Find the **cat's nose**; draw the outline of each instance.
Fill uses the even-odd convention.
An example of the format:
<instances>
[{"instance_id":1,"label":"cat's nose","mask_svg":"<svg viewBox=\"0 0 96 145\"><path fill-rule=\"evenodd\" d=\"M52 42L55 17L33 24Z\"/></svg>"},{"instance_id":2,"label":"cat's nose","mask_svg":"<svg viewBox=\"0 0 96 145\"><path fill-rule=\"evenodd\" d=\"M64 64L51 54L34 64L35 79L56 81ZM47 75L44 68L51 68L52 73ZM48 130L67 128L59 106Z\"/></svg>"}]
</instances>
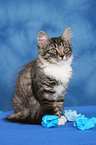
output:
<instances>
[{"instance_id":1,"label":"cat's nose","mask_svg":"<svg viewBox=\"0 0 96 145\"><path fill-rule=\"evenodd\" d=\"M60 56L63 60L64 55L60 55Z\"/></svg>"}]
</instances>

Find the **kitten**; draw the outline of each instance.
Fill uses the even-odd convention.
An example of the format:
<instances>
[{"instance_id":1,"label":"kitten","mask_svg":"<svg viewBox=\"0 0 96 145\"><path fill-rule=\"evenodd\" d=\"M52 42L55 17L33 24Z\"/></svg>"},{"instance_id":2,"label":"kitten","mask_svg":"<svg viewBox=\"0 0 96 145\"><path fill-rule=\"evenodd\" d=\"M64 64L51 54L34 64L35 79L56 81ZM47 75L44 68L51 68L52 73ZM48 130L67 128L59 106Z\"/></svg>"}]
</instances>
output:
<instances>
[{"instance_id":1,"label":"kitten","mask_svg":"<svg viewBox=\"0 0 96 145\"><path fill-rule=\"evenodd\" d=\"M73 57L72 51L72 47L70 43L71 34L71 30L69 26L64 32L61 37L50 38L42 31L39 32L38 37L38 43L39 53L36 60L33 61L25 65L24 69L20 72L17 81L16 91L14 95L13 101L13 105L15 110L15 113L6 118L9 120L13 122L17 122L33 124L40 124L43 116L46 114L61 116L64 114L62 114L64 103L65 93L70 79L72 75L72 70L71 65Z\"/></svg>"}]
</instances>

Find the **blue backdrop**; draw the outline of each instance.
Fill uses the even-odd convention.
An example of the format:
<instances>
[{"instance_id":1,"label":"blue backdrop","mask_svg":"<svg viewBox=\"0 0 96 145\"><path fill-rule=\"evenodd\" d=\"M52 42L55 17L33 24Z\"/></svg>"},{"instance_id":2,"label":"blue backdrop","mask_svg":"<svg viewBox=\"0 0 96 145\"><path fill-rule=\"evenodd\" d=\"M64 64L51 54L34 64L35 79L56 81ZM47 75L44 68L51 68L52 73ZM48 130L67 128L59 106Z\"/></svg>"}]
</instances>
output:
<instances>
[{"instance_id":1,"label":"blue backdrop","mask_svg":"<svg viewBox=\"0 0 96 145\"><path fill-rule=\"evenodd\" d=\"M49 1L41 0L13 0L15 1L9 0L0 0L0 110L6 111L12 109L12 99L15 89L15 85L17 74L21 69L21 66L27 63L32 60L36 59L38 53L37 44L37 36L40 30L44 31L51 37L56 37L61 35L67 27L71 27L73 36L71 41L73 48L74 60L72 65L73 67L74 73L73 77L70 82L67 92L65 102L65 106L69 106L92 105L96 105L96 1L94 0L48 0Z\"/></svg>"}]
</instances>

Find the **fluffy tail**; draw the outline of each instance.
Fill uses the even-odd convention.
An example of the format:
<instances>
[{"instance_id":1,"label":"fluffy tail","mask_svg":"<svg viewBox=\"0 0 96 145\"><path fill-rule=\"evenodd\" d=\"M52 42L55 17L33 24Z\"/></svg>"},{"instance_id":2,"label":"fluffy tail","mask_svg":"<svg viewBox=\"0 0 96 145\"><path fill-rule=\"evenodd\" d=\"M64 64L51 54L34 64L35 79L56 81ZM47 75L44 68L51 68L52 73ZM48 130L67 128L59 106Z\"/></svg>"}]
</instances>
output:
<instances>
[{"instance_id":1,"label":"fluffy tail","mask_svg":"<svg viewBox=\"0 0 96 145\"><path fill-rule=\"evenodd\" d=\"M7 117L6 119L9 121L17 123L23 123L26 124L24 123L29 124L41 124L43 114L42 113L42 109L40 109L34 113L30 113L29 110L26 109L26 110L18 112L16 112Z\"/></svg>"},{"instance_id":2,"label":"fluffy tail","mask_svg":"<svg viewBox=\"0 0 96 145\"><path fill-rule=\"evenodd\" d=\"M9 121L17 123L19 122L20 123L26 123L27 121L27 119L29 114L28 110L24 110L26 111L21 111L16 113L16 112L7 117L6 119Z\"/></svg>"}]
</instances>

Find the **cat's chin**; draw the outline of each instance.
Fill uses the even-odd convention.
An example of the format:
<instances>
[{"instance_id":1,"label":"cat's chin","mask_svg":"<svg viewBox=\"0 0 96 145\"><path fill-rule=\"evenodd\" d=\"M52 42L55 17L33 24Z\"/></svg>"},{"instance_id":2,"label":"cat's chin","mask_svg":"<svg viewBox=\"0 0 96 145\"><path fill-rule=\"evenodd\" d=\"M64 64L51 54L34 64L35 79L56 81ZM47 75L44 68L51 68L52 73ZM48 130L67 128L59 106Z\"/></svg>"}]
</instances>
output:
<instances>
[{"instance_id":1,"label":"cat's chin","mask_svg":"<svg viewBox=\"0 0 96 145\"><path fill-rule=\"evenodd\" d=\"M58 65L71 65L73 59L73 55L71 55L71 57L67 59L63 59L57 62Z\"/></svg>"}]
</instances>

